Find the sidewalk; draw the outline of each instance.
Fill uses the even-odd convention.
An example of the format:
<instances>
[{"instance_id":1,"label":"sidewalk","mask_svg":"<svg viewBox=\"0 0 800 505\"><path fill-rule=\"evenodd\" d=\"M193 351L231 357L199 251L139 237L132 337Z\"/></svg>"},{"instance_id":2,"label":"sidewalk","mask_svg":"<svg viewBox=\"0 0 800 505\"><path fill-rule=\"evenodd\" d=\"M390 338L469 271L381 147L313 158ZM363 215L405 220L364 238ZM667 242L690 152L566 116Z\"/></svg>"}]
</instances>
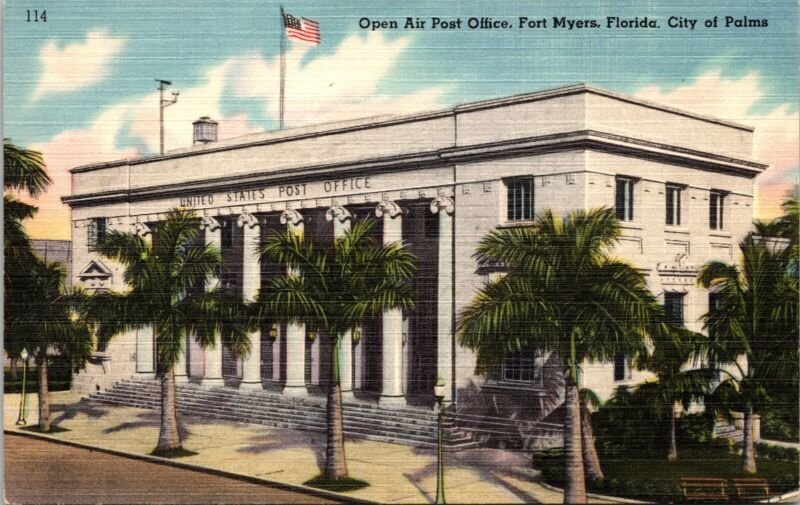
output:
<instances>
[{"instance_id":1,"label":"sidewalk","mask_svg":"<svg viewBox=\"0 0 800 505\"><path fill-rule=\"evenodd\" d=\"M325 434L182 415L184 448L199 454L178 459L182 462L289 484L301 484L319 474L324 461ZM530 458L527 454L491 449L476 449L446 455L446 495L449 503L562 503L562 493L538 484L538 474L530 468ZM370 482L370 486L347 495L383 503L433 503L436 489L436 452L401 445L363 440L347 440L345 449L350 476ZM53 424L71 430L54 434L55 438L106 448L147 455L154 447L158 436L159 416L158 411L78 401L79 395L66 392L52 394ZM4 428L14 430L19 408L19 394L6 394L4 398ZM28 425L37 423L37 399L34 393L28 397L29 404ZM613 503L617 501L590 498L590 503Z\"/></svg>"}]
</instances>

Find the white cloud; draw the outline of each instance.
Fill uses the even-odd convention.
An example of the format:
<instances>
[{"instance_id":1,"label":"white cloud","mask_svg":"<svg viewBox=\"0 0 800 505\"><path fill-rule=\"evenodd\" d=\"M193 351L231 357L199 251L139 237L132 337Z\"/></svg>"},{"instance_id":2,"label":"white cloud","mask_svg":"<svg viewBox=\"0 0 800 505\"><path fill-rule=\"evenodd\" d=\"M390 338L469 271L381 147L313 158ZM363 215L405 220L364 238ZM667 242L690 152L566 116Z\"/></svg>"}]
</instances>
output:
<instances>
[{"instance_id":1,"label":"white cloud","mask_svg":"<svg viewBox=\"0 0 800 505\"><path fill-rule=\"evenodd\" d=\"M177 84L173 87L180 92L177 103L165 109L165 150L189 146L193 140L192 123L202 116L208 116L219 122L219 140L257 132L249 125L247 116L241 113L226 117L222 117L221 102L226 90L228 77L232 63L226 61L212 68L207 72L205 81L198 86L182 89ZM155 91L131 105L131 110L136 112L130 117L131 131L147 148L151 152L158 152L160 147L159 136L158 113L159 93Z\"/></svg>"},{"instance_id":2,"label":"white cloud","mask_svg":"<svg viewBox=\"0 0 800 505\"><path fill-rule=\"evenodd\" d=\"M443 88L429 88L407 93L379 94L384 79L408 46L407 38L388 42L378 33L366 37L352 36L343 41L333 54L307 60L309 46L296 46L287 53L287 126L291 126L391 113L398 114L437 108ZM32 236L44 238L69 238L69 210L60 201L60 197L70 193L69 169L80 165L143 155L159 151L158 92L154 90L145 96L112 105L104 110L87 128L64 131L48 141L31 147L43 152L54 184L38 202L41 211L29 226ZM231 58L209 69L200 85L184 89L175 81L173 88L180 91L178 102L165 110L165 150L189 146L192 142L192 122L201 116L209 116L218 121L220 139L231 138L255 132L251 119L244 111L224 117L220 103L228 93L260 101L267 116L278 117L278 58L266 59L259 54L251 53ZM118 139L123 132L134 140L136 148L118 149ZM56 91L53 84L38 94ZM61 53L72 50L68 45Z\"/></svg>"},{"instance_id":3,"label":"white cloud","mask_svg":"<svg viewBox=\"0 0 800 505\"><path fill-rule=\"evenodd\" d=\"M52 40L45 43L40 52L39 56L42 67L41 77L30 101L36 101L49 94L69 92L88 87L107 78L114 60L122 50L127 40L126 38L109 36L106 29L87 32L85 41L69 44L60 49L56 41Z\"/></svg>"},{"instance_id":4,"label":"white cloud","mask_svg":"<svg viewBox=\"0 0 800 505\"><path fill-rule=\"evenodd\" d=\"M784 104L764 113L751 112L753 107L766 93L759 74L752 72L738 79L722 77L720 71L712 71L698 77L693 83L666 92L656 86L644 87L635 94L640 97L691 111L741 123L755 127L753 156L756 160L770 165L767 171L757 178L758 190L757 215L761 218L774 217L780 213L780 204L786 193L798 179L798 167L800 163L800 147L797 142L800 137L800 117L797 111L792 112L789 104Z\"/></svg>"},{"instance_id":5,"label":"white cloud","mask_svg":"<svg viewBox=\"0 0 800 505\"><path fill-rule=\"evenodd\" d=\"M402 114L437 108L444 89L437 87L422 89L412 93L379 93L380 88L393 88L385 80L410 43L409 38L400 38L393 41L386 40L380 32L371 32L368 36L353 35L342 41L333 54L308 60L309 46L296 45L287 53L285 107L286 125L291 127L323 122L386 114ZM278 118L279 58L265 59L255 53L233 60L232 89L240 96L264 99L265 114Z\"/></svg>"},{"instance_id":6,"label":"white cloud","mask_svg":"<svg viewBox=\"0 0 800 505\"><path fill-rule=\"evenodd\" d=\"M127 113L128 106L123 105L108 109L100 114L88 128L69 130L60 133L46 142L30 146L30 148L41 152L53 182L45 194L32 203L39 207L39 211L33 220L25 225L33 238L70 239L69 214L67 207L61 203L60 198L70 193L70 178L69 169L77 166L132 157L139 154L136 149L120 149L116 147L116 139L124 124L123 119Z\"/></svg>"}]
</instances>

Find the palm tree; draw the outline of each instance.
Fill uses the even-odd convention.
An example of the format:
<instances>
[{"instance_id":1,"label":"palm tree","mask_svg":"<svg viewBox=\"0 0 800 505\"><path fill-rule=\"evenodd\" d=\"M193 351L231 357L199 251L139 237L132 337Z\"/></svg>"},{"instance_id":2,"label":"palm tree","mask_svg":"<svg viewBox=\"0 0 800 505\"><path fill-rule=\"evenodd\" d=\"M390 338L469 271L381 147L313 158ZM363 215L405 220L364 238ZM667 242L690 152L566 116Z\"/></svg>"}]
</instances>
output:
<instances>
[{"instance_id":1,"label":"palm tree","mask_svg":"<svg viewBox=\"0 0 800 505\"><path fill-rule=\"evenodd\" d=\"M642 400L655 419L663 419L665 414L670 418L669 445L667 457L670 461L678 459L676 431L676 416L675 406L679 403L686 409L692 401L704 398L709 391L711 379L708 369L702 368L685 370L684 366L700 353L703 344L698 335L682 328L672 327L676 338L659 340L651 354L643 356L637 360L637 368L653 372L657 379L639 384L633 394Z\"/></svg>"},{"instance_id":2,"label":"palm tree","mask_svg":"<svg viewBox=\"0 0 800 505\"><path fill-rule=\"evenodd\" d=\"M793 190L788 194L782 204L783 215L771 221L755 221L755 231L759 236L768 237L776 237L788 240L796 260L798 252L797 250L800 230L800 186L795 186Z\"/></svg>"},{"instance_id":3,"label":"palm tree","mask_svg":"<svg viewBox=\"0 0 800 505\"><path fill-rule=\"evenodd\" d=\"M591 417L591 409L600 407L602 402L593 390L586 388L581 388L579 391L580 404L581 430L583 458L585 476L587 480L592 481L604 480L605 477L601 467L596 447L596 442L593 431Z\"/></svg>"},{"instance_id":4,"label":"palm tree","mask_svg":"<svg viewBox=\"0 0 800 505\"><path fill-rule=\"evenodd\" d=\"M33 198L40 196L52 181L46 172L45 164L41 153L16 146L9 138L4 138L4 189L23 191Z\"/></svg>"},{"instance_id":5,"label":"palm tree","mask_svg":"<svg viewBox=\"0 0 800 505\"><path fill-rule=\"evenodd\" d=\"M11 300L20 300L30 284L29 280L36 262L36 258L31 248L30 240L21 221L33 217L38 208L22 202L7 192L26 193L29 198L37 198L51 181L46 172L44 161L40 153L15 146L10 139L4 138L4 273L4 320L7 327L16 315L26 315L13 313L21 304L10 303ZM4 347L11 361L13 371L23 346L17 346L16 339L5 338Z\"/></svg>"},{"instance_id":6,"label":"palm tree","mask_svg":"<svg viewBox=\"0 0 800 505\"><path fill-rule=\"evenodd\" d=\"M743 455L745 472L756 473L754 443L752 429L754 412L762 409L768 398L766 387L770 380L781 380L796 384L798 373L798 335L797 316L798 282L793 248L777 245L771 239L750 233L740 242L741 259L737 265L716 261L706 263L698 274L698 283L714 292L716 302L703 317L709 335L708 360L715 365L715 371L725 377L717 386L709 404L718 409L743 411L744 421ZM746 364L739 361L745 356Z\"/></svg>"},{"instance_id":7,"label":"palm tree","mask_svg":"<svg viewBox=\"0 0 800 505\"><path fill-rule=\"evenodd\" d=\"M612 250L620 235L620 228L612 209L576 210L564 218L547 211L538 215L533 225L492 231L480 241L475 257L480 266L505 269L506 275L485 285L460 314L457 326L461 344L477 352L477 373L487 373L501 364L508 353L528 347L554 352L565 358L565 449L567 480L564 503L582 503L586 502L578 386L580 365L585 360L610 361L617 352L635 356L646 353L649 335L663 330L663 311L647 288L644 276L630 264L612 257Z\"/></svg>"},{"instance_id":8,"label":"palm tree","mask_svg":"<svg viewBox=\"0 0 800 505\"><path fill-rule=\"evenodd\" d=\"M48 382L49 355L56 354L68 359L72 366L76 371L84 365L91 355L93 348L93 340L88 324L80 315L79 308L82 297L79 291L67 292L64 285L65 273L62 265L58 263L48 263L37 259L32 263L24 291L20 290L17 298L8 302L14 309L10 318L6 319L5 343L7 348L14 348L17 355L24 347L34 356L38 372L39 396L39 431L48 433L51 429L51 421Z\"/></svg>"},{"instance_id":9,"label":"palm tree","mask_svg":"<svg viewBox=\"0 0 800 505\"><path fill-rule=\"evenodd\" d=\"M259 249L262 260L268 258L287 267L288 274L272 278L260 291L257 303L262 307L262 313L274 318L279 314L285 322L303 323L309 328L322 331L331 342L331 354L330 377L327 394L327 444L324 477L333 481L348 478L344 447L339 352L342 335L357 328L368 318L392 309L409 309L413 307L412 289L409 283L416 269L414 256L400 243L378 244L368 236L373 223L367 219L355 223L349 231L329 245L321 245L292 231L273 236Z\"/></svg>"},{"instance_id":10,"label":"palm tree","mask_svg":"<svg viewBox=\"0 0 800 505\"><path fill-rule=\"evenodd\" d=\"M161 426L155 454L165 454L181 449L181 438L178 430L174 366L183 350L189 335L193 335L204 349L217 345L217 337L237 355L246 356L250 349L248 330L252 328L245 305L239 296L218 288L203 290L204 281L218 274L222 262L220 251L210 245L197 244L201 221L192 210L175 209L167 213L166 219L153 230L151 242L135 234L111 231L97 245L97 252L125 266L124 279L129 289L124 292L101 292L93 296L90 305L90 319L96 323L97 339L105 341L116 335L149 326L155 329L156 338L157 372L161 387Z\"/></svg>"},{"instance_id":11,"label":"palm tree","mask_svg":"<svg viewBox=\"0 0 800 505\"><path fill-rule=\"evenodd\" d=\"M33 267L35 260L30 244L29 238L21 222L32 217L38 208L22 202L6 192L17 192L24 193L31 198L39 197L51 182L46 170L42 155L38 152L18 147L10 139L4 138L4 253L5 257L4 274L5 300L18 299L28 284L27 278ZM6 324L13 315L10 311L15 307L6 303ZM9 353L11 359L19 356Z\"/></svg>"}]
</instances>

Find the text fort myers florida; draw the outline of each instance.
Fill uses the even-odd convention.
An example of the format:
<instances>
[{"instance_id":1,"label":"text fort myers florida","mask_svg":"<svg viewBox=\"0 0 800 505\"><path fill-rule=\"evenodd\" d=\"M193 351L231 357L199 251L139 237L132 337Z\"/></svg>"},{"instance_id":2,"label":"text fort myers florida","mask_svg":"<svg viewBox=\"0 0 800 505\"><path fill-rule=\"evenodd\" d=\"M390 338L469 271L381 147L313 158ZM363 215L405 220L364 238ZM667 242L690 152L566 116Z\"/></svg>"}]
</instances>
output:
<instances>
[{"instance_id":1,"label":"text fort myers florida","mask_svg":"<svg viewBox=\"0 0 800 505\"><path fill-rule=\"evenodd\" d=\"M705 19L691 18L683 16L670 16L663 19L659 19L647 16L628 18L609 16L602 19L585 19L564 17L539 17L519 16L514 20L489 17L452 18L442 17L408 17L401 19L369 18L364 16L358 20L358 27L364 30L432 30L442 31L467 29L471 30L492 29L564 29L568 30L583 29L659 29L665 27L673 29L684 29L693 30L703 28L768 28L768 20L743 16L720 15Z\"/></svg>"}]
</instances>

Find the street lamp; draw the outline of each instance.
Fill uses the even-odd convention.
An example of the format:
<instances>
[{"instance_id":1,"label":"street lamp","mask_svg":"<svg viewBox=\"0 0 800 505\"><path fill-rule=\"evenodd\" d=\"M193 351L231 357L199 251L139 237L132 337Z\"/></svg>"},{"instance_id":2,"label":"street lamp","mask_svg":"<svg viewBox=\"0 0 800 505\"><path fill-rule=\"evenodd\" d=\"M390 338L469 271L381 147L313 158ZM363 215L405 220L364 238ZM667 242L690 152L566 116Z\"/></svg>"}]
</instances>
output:
<instances>
[{"instance_id":1,"label":"street lamp","mask_svg":"<svg viewBox=\"0 0 800 505\"><path fill-rule=\"evenodd\" d=\"M434 387L434 395L439 406L438 413L438 442L437 465L437 490L435 504L445 505L444 470L443 437L443 411L444 413L443 401L445 396L446 388L445 382L443 378L439 377Z\"/></svg>"},{"instance_id":2,"label":"street lamp","mask_svg":"<svg viewBox=\"0 0 800 505\"><path fill-rule=\"evenodd\" d=\"M15 425L26 425L26 408L27 410L26 401L26 388L27 366L28 353L26 348L23 348L20 354L20 358L22 359L23 363L23 371L22 388L20 404L19 415Z\"/></svg>"}]
</instances>

